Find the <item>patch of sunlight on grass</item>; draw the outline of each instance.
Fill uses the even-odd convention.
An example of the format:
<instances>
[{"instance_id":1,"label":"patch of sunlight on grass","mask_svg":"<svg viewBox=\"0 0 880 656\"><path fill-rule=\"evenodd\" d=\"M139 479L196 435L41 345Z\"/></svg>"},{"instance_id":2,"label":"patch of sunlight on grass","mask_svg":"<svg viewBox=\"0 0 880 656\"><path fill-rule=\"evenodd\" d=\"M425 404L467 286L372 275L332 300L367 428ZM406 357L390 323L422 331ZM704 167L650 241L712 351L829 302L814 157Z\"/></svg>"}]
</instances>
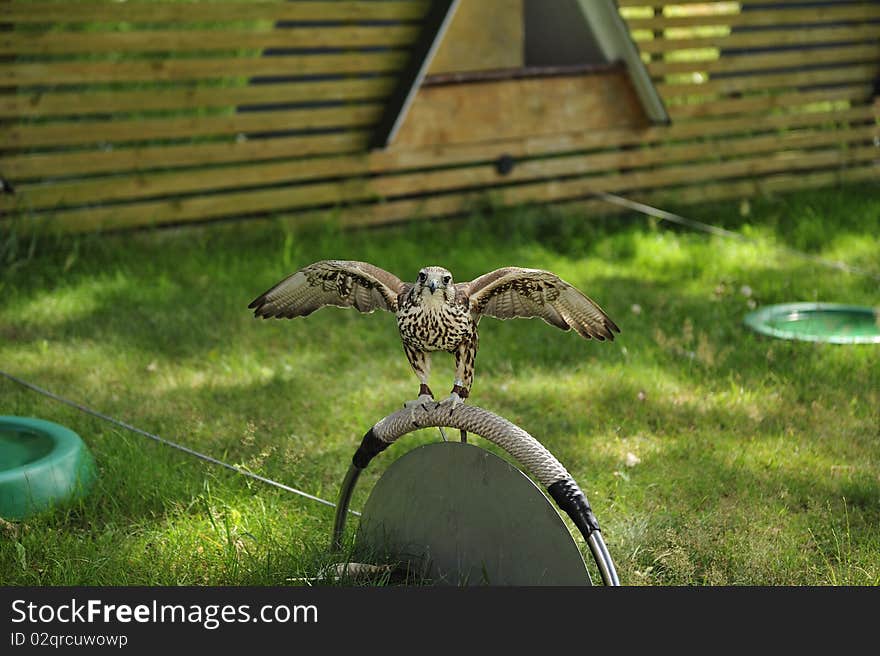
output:
<instances>
[{"instance_id":1,"label":"patch of sunlight on grass","mask_svg":"<svg viewBox=\"0 0 880 656\"><path fill-rule=\"evenodd\" d=\"M276 503L269 506L259 497L228 499L206 487L205 491L193 498L186 505L176 504L160 522L146 522L128 547L127 560L134 566L146 557L162 564L161 582L167 585L202 585L218 578L237 579L262 579L266 574L278 576L271 564L273 556L278 561L291 560L285 552L290 546L304 548L301 539L295 538L297 531L312 529L318 518L309 514L297 516L284 511Z\"/></svg>"},{"instance_id":2,"label":"patch of sunlight on grass","mask_svg":"<svg viewBox=\"0 0 880 656\"><path fill-rule=\"evenodd\" d=\"M314 372L326 370L328 355L313 351L301 352L281 358L272 358L270 362L252 360L246 363L240 363L233 367L228 359L223 359L216 364L206 363L176 364L167 363L159 364L157 360L150 361L145 370L150 376L151 389L154 393L165 394L184 389L193 390L209 387L215 390L231 389L243 386L251 386L276 382L288 382L295 381L302 377L314 376Z\"/></svg>"},{"instance_id":3,"label":"patch of sunlight on grass","mask_svg":"<svg viewBox=\"0 0 880 656\"><path fill-rule=\"evenodd\" d=\"M796 439L795 435L787 433L776 436L768 435L748 441L748 448L740 449L727 455L728 464L750 470L762 476L779 475L792 481L795 487L807 486L811 480L820 481L832 481L845 484L857 482L862 478L869 480L876 463L867 462L858 464L849 463L844 452L847 448L839 449L825 441L832 442L845 436L825 435L822 441L804 443ZM874 504L880 507L880 495L875 495ZM785 498L790 494L783 486L780 491Z\"/></svg>"},{"instance_id":4,"label":"patch of sunlight on grass","mask_svg":"<svg viewBox=\"0 0 880 656\"><path fill-rule=\"evenodd\" d=\"M110 279L92 279L75 286L52 287L27 299L20 299L13 310L20 320L44 326L54 326L90 316L99 305L101 296L110 293L116 293L124 289L129 283L121 275Z\"/></svg>"},{"instance_id":5,"label":"patch of sunlight on grass","mask_svg":"<svg viewBox=\"0 0 880 656\"><path fill-rule=\"evenodd\" d=\"M836 258L855 266L859 266L880 275L880 263L874 240L863 235L847 234L832 234L828 240L822 245L826 256L832 259Z\"/></svg>"},{"instance_id":6,"label":"patch of sunlight on grass","mask_svg":"<svg viewBox=\"0 0 880 656\"><path fill-rule=\"evenodd\" d=\"M670 233L659 232L654 234L648 233L641 235L635 239L635 248L634 261L637 265L652 273L652 277L661 277L665 274L678 277L682 269L687 269L694 263L691 254L692 249L679 237Z\"/></svg>"}]
</instances>

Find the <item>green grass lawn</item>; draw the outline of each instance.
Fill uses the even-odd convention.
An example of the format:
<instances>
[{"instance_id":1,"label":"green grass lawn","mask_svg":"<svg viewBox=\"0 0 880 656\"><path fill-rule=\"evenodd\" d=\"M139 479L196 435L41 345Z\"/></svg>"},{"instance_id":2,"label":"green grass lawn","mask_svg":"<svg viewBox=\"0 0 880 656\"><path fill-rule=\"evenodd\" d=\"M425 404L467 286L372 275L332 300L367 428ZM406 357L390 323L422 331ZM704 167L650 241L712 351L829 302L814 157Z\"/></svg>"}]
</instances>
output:
<instances>
[{"instance_id":1,"label":"green grass lawn","mask_svg":"<svg viewBox=\"0 0 880 656\"><path fill-rule=\"evenodd\" d=\"M781 243L880 272L880 195L876 187L858 186L737 203L685 208L687 215L745 233L756 245L658 226L641 217L598 218L543 208L485 211L466 219L378 229L292 228L281 220L115 235L39 239L29 253L27 239L0 238L4 268L0 284L0 368L122 420L332 501L365 429L415 395L418 386L402 352L393 316L330 308L296 321L255 321L246 304L288 272L321 258L366 259L411 280L423 264L442 264L462 281L507 264L550 269L581 288L607 310L623 331L614 343L587 342L539 321L483 321L472 402L509 418L539 438L573 474L592 502L624 584L879 584L880 563L880 346L833 346L776 340L751 333L741 321L752 305L811 300L880 306L878 280L844 273L779 253ZM99 480L86 500L23 522L0 521L0 583L65 585L292 584L338 558L328 553L334 510L201 461L68 408L0 378L0 414L36 416L69 426L84 438L98 461ZM436 431L422 431L395 444L367 469L352 503L357 509L388 464L417 444L437 439ZM452 357L437 355L432 380L438 396L451 386Z\"/></svg>"}]
</instances>

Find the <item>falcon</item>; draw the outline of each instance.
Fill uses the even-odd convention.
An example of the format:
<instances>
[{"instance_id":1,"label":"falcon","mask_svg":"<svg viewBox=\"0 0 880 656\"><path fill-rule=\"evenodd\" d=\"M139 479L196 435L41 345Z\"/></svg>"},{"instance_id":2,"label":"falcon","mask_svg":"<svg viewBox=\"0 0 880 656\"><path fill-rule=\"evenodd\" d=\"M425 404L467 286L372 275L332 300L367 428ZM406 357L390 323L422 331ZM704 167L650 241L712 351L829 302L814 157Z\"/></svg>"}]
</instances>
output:
<instances>
[{"instance_id":1,"label":"falcon","mask_svg":"<svg viewBox=\"0 0 880 656\"><path fill-rule=\"evenodd\" d=\"M455 359L455 377L449 399L453 407L469 396L474 377L474 367L478 344L478 325L484 315L501 319L537 317L564 331L573 329L585 339L610 340L621 330L594 301L553 273L537 269L506 267L485 274L469 282L455 283L449 270L438 266L421 268L414 283L405 283L392 273L364 261L324 260L308 265L283 279L249 304L256 318L292 318L306 316L325 306L352 307L363 313L381 310L395 313L399 332L407 359L420 382L418 400L406 404L423 403L435 398L428 384L432 352L443 351L453 354Z\"/></svg>"}]
</instances>

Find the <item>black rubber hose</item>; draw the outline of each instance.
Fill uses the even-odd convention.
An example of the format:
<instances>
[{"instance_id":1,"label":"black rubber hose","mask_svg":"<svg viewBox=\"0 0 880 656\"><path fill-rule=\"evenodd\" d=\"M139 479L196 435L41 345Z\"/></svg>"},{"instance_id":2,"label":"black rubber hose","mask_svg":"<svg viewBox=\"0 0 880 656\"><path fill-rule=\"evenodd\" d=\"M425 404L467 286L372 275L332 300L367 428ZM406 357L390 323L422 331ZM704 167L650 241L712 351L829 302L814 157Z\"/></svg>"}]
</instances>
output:
<instances>
[{"instance_id":1,"label":"black rubber hose","mask_svg":"<svg viewBox=\"0 0 880 656\"><path fill-rule=\"evenodd\" d=\"M598 522L584 493L573 479L564 479L554 483L547 488L550 495L561 509L568 515L579 530L590 548L605 584L611 586L619 586L620 584L613 562L602 538Z\"/></svg>"}]
</instances>

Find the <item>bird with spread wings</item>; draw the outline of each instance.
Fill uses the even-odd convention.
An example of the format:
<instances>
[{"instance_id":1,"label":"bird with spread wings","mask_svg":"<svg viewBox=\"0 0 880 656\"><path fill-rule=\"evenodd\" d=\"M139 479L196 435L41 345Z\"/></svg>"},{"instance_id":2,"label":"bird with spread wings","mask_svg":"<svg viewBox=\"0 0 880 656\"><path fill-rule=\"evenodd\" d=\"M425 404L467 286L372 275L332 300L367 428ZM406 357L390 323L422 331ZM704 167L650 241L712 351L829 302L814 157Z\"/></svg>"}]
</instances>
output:
<instances>
[{"instance_id":1,"label":"bird with spread wings","mask_svg":"<svg viewBox=\"0 0 880 656\"><path fill-rule=\"evenodd\" d=\"M478 325L483 315L503 319L536 317L565 331L573 329L585 339L610 340L621 330L594 301L553 273L537 269L506 267L485 274L469 282L455 283L450 272L443 267L429 266L421 269L414 283L403 282L394 274L368 263L342 260L322 260L304 267L280 281L248 304L258 318L292 318L306 316L325 306L352 307L364 313L382 310L395 313L405 354L420 383L418 403L434 400L428 384L432 351L447 351L455 357L455 378L449 399L453 406L468 397L473 382L475 359L478 347Z\"/></svg>"}]
</instances>

